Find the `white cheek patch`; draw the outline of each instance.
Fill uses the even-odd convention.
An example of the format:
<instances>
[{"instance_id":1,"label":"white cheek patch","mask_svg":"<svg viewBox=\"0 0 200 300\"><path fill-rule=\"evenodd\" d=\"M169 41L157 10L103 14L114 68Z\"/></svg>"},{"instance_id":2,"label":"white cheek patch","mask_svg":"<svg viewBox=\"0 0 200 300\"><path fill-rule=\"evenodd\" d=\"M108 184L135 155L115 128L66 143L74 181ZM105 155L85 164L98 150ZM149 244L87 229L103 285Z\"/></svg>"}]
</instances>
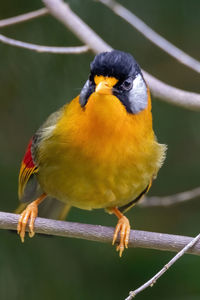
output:
<instances>
[{"instance_id":1,"label":"white cheek patch","mask_svg":"<svg viewBox=\"0 0 200 300\"><path fill-rule=\"evenodd\" d=\"M133 113L136 114L143 110L147 107L148 102L148 98L147 87L144 81L144 80L140 74L139 73L133 81L133 86L129 93L129 98L130 108Z\"/></svg>"}]
</instances>

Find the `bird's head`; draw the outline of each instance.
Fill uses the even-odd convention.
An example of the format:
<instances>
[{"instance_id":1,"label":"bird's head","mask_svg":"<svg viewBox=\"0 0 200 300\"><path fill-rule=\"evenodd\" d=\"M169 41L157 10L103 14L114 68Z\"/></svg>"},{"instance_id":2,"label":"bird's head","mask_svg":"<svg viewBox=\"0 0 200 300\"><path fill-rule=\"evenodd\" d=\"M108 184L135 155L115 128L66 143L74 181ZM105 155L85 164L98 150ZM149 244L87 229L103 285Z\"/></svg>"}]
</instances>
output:
<instances>
[{"instance_id":1,"label":"bird's head","mask_svg":"<svg viewBox=\"0 0 200 300\"><path fill-rule=\"evenodd\" d=\"M114 50L110 52L104 52L97 55L94 59L90 66L90 73L89 78L84 85L80 94L79 100L81 107L86 107L88 102L90 101L90 97L93 93L97 94L101 96L108 95L116 96L123 105L128 113L137 114L146 108L148 103L148 93L147 86L145 82L140 68L138 64L132 56L128 53L116 50Z\"/></svg>"}]
</instances>

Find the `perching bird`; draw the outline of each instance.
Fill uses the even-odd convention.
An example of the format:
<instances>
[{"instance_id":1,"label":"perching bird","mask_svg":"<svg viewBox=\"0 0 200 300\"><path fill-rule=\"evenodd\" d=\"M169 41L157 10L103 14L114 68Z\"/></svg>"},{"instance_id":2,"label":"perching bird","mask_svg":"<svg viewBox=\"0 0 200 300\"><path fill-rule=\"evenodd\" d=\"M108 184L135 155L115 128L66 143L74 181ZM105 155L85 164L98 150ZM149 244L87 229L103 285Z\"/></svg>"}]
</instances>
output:
<instances>
[{"instance_id":1,"label":"perching bird","mask_svg":"<svg viewBox=\"0 0 200 300\"><path fill-rule=\"evenodd\" d=\"M134 206L149 189L153 180L162 164L165 157L166 146L158 143L154 134L152 127L151 100L149 90L138 64L130 54L115 50L114 51L101 53L96 56L90 66L90 74L79 96L50 116L34 135L29 144L21 166L19 177L19 198L24 204L25 209L21 214L17 229L23 243L26 225L29 219L29 236L34 237L34 221L38 214L38 206L42 201L41 208L43 216L63 219L71 206L87 210L104 208L107 212L116 214L118 221L113 238L113 245L119 233L119 244L117 248L121 256L124 249L128 247L130 228L129 220L122 213Z\"/></svg>"}]
</instances>

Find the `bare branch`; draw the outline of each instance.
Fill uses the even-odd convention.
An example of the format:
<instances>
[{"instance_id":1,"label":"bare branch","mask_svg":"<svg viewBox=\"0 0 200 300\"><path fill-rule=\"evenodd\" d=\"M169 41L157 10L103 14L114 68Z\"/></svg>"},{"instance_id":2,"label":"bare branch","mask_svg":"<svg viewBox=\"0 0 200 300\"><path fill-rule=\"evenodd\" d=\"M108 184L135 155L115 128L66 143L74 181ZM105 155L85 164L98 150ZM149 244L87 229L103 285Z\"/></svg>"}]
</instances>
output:
<instances>
[{"instance_id":1,"label":"bare branch","mask_svg":"<svg viewBox=\"0 0 200 300\"><path fill-rule=\"evenodd\" d=\"M32 19L40 17L45 15L48 14L48 10L47 8L43 8L41 9L24 14L17 16L6 19L0 20L0 28L8 26L13 25L27 21L32 20Z\"/></svg>"},{"instance_id":2,"label":"bare branch","mask_svg":"<svg viewBox=\"0 0 200 300\"><path fill-rule=\"evenodd\" d=\"M144 284L135 290L130 292L128 297L124 300L132 300L134 297L145 289L149 287L152 287L156 282L171 266L187 252L188 250L189 249L195 245L200 238L200 234L199 234L191 241L177 254L162 268L159 272Z\"/></svg>"},{"instance_id":3,"label":"bare branch","mask_svg":"<svg viewBox=\"0 0 200 300\"><path fill-rule=\"evenodd\" d=\"M99 242L112 243L114 228L97 225L81 224L80 223L68 222L54 220L41 218L37 218L35 222L35 229L36 233L41 233L49 235L53 235L65 237L77 238ZM193 239L190 237L174 235L158 233L142 231L135 230L131 230L130 236L129 247L140 248L146 248L167 251L171 251L175 252L179 251ZM0 229L7 229L16 230L19 217L19 215L8 213L0 212ZM186 252L197 255L200 255L200 243L198 243L193 247Z\"/></svg>"},{"instance_id":4,"label":"bare branch","mask_svg":"<svg viewBox=\"0 0 200 300\"><path fill-rule=\"evenodd\" d=\"M91 50L96 54L105 51L111 51L112 49L109 45L104 42L97 34L76 15L70 8L70 7L61 0L43 0L43 2L47 7L52 15L61 22L75 34L84 44L88 45ZM162 100L171 104L197 111L200 111L200 94L188 92L183 90L181 90L166 84L144 71L143 72L146 80L150 87L153 96L157 97Z\"/></svg>"},{"instance_id":5,"label":"bare branch","mask_svg":"<svg viewBox=\"0 0 200 300\"><path fill-rule=\"evenodd\" d=\"M42 0L47 8L23 15L5 20L0 20L0 27L3 27L22 22L44 15L50 12L54 17L60 21L68 28L82 41L89 46L75 47L51 47L36 45L15 40L0 35L0 41L11 45L28 49L40 52L63 53L80 53L88 51L89 47L95 54L105 51L110 51L113 49L107 44L87 25L61 0ZM137 247L154 249L168 251L180 251L177 255L154 276L142 286L132 292L126 300L130 300L137 294L146 288L153 285L167 270L171 266L185 253L200 255L200 243L198 242L200 234L194 239L189 237L157 233L141 231L135 231L131 230L130 237L129 247ZM35 231L44 234L77 238L101 242L111 242L115 228L91 225L37 218L35 224ZM172 104L194 110L200 110L200 95L184 91L165 84L144 71L145 78L149 85L154 96ZM131 17L135 17L137 22L141 25L146 26L146 30L151 30L151 36L150 40L157 44L161 48L165 47L165 51L177 59L177 53L179 56L179 61L200 73L200 63L164 39L126 9L112 1L102 0L98 0L104 4L108 2L113 4L119 8L124 9L123 13L129 13ZM14 214L0 212L0 229L7 229L16 230L19 216ZM192 193L187 192L168 197L163 197L168 205L175 201L179 202L188 200L188 197L196 195L200 192L199 189ZM151 205L155 206L155 199L158 204L158 198L154 198ZM128 18L127 22L131 23L130 18ZM168 47L162 44L167 43Z\"/></svg>"},{"instance_id":6,"label":"bare branch","mask_svg":"<svg viewBox=\"0 0 200 300\"><path fill-rule=\"evenodd\" d=\"M43 0L44 4L48 7L52 14L59 20L68 28L96 54L105 51L110 51L113 49L107 44L87 25L70 9L68 5L61 0ZM161 81L144 71L143 71L145 78L151 89L152 95L162 100L171 104L186 108L191 110L200 111L200 95L196 93L188 92L168 85ZM47 8L40 10L16 17L9 19L0 21L0 27L7 26L19 22L26 21L39 16L44 15L49 12ZM28 49L29 49L41 52L62 53L74 53L74 49L70 47L52 47L57 50L54 50L47 47L45 52L44 46L35 45L26 45ZM75 53L80 53L86 51L86 46L76 48ZM21 47L15 43L11 44L19 47ZM43 47L39 49L38 47ZM5 43L5 37L4 40Z\"/></svg>"},{"instance_id":7,"label":"bare branch","mask_svg":"<svg viewBox=\"0 0 200 300\"><path fill-rule=\"evenodd\" d=\"M105 51L111 51L112 49L109 45L104 42L94 31L75 14L70 8L68 4L64 3L64 1L60 0L43 0L43 2L49 10L50 13L57 19L61 22L68 28L85 44L89 46L89 48L93 50L93 52L98 53Z\"/></svg>"},{"instance_id":8,"label":"bare branch","mask_svg":"<svg viewBox=\"0 0 200 300\"><path fill-rule=\"evenodd\" d=\"M113 12L119 16L131 25L150 41L161 49L168 54L173 57L181 63L192 69L197 72L200 73L200 62L195 59L187 54L164 38L156 32L146 24L139 18L127 9L118 3L112 0L97 0L100 2L110 8Z\"/></svg>"},{"instance_id":9,"label":"bare branch","mask_svg":"<svg viewBox=\"0 0 200 300\"><path fill-rule=\"evenodd\" d=\"M200 111L200 94L190 92L176 88L161 81L151 75L145 71L143 70L144 77L148 84L151 90L152 95L157 98L162 100L170 104L181 107L191 110L196 111Z\"/></svg>"},{"instance_id":10,"label":"bare branch","mask_svg":"<svg viewBox=\"0 0 200 300\"><path fill-rule=\"evenodd\" d=\"M200 197L200 187L197 187L197 188L187 191L183 192L168 196L158 197L154 196L150 197L144 197L144 199L140 202L140 206L145 207L156 206L160 206L164 207L177 204L180 203L194 199L198 197Z\"/></svg>"},{"instance_id":11,"label":"bare branch","mask_svg":"<svg viewBox=\"0 0 200 300\"><path fill-rule=\"evenodd\" d=\"M75 14L72 11L69 6L60 0L42 0L48 7L53 15L59 20L67 27L74 32L75 35L87 45L88 45L95 54L99 53L103 51L110 51L113 49L107 44L87 25ZM145 78L151 89L152 95L171 104L193 110L200 111L200 94L185 91L166 84L144 71L143 71ZM1 35L1 41L15 46L22 47L40 52L63 53L81 53L87 51L86 46L78 47L77 48L71 47L48 47L37 45L30 44L17 41L7 38ZM36 17L46 14L48 11L47 9L43 9L13 18L13 22L8 22L9 19L0 21L0 27L7 26L6 24L10 25L19 22L25 21L30 19Z\"/></svg>"},{"instance_id":12,"label":"bare branch","mask_svg":"<svg viewBox=\"0 0 200 300\"><path fill-rule=\"evenodd\" d=\"M73 54L78 54L86 52L90 49L89 48L88 46L66 47L52 47L40 45L33 44L20 41L12 39L0 34L0 41L6 44L12 45L13 46L27 49L42 53L46 53Z\"/></svg>"}]
</instances>

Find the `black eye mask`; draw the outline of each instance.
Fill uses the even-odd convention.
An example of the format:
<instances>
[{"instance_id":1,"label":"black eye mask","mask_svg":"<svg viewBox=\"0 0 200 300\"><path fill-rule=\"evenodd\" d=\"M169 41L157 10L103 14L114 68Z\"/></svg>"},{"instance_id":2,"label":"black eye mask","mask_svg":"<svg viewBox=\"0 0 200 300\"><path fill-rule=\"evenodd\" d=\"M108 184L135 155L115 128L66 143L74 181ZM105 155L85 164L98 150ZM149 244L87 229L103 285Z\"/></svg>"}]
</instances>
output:
<instances>
[{"instance_id":1,"label":"black eye mask","mask_svg":"<svg viewBox=\"0 0 200 300\"><path fill-rule=\"evenodd\" d=\"M138 64L135 60L130 54L118 50L114 50L110 52L103 52L96 56L90 66L91 70L90 76L83 87L80 95L79 100L81 107L85 106L90 96L95 90L94 76L96 75L100 76L101 75L107 77L114 77L118 79L118 83L113 87L112 92L121 102L125 107L128 113L136 114L143 110L147 107L148 102L148 98L147 87Z\"/></svg>"},{"instance_id":2,"label":"black eye mask","mask_svg":"<svg viewBox=\"0 0 200 300\"><path fill-rule=\"evenodd\" d=\"M83 107L87 104L87 102L89 97L95 90L95 84L93 83L88 79L84 85L81 91L79 98L79 102L82 108Z\"/></svg>"},{"instance_id":3,"label":"black eye mask","mask_svg":"<svg viewBox=\"0 0 200 300\"><path fill-rule=\"evenodd\" d=\"M126 108L126 110L130 113L136 114L143 110L147 107L148 102L148 98L147 87L145 82L141 74L139 72L133 80L132 78L132 82L131 84L125 81L125 82L118 86L117 86L113 89L113 93L123 104Z\"/></svg>"}]
</instances>

